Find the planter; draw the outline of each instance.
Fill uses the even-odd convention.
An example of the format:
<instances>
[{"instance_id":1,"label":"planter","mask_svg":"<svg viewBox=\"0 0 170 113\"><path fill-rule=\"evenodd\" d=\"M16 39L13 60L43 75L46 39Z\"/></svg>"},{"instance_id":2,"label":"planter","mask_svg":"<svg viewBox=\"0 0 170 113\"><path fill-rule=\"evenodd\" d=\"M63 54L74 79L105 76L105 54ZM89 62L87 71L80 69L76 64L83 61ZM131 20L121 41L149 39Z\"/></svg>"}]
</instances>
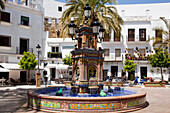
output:
<instances>
[{"instance_id":1,"label":"planter","mask_svg":"<svg viewBox=\"0 0 170 113\"><path fill-rule=\"evenodd\" d=\"M71 81L64 81L65 86L71 86Z\"/></svg>"},{"instance_id":2,"label":"planter","mask_svg":"<svg viewBox=\"0 0 170 113\"><path fill-rule=\"evenodd\" d=\"M165 82L144 82L145 87L165 87Z\"/></svg>"},{"instance_id":3,"label":"planter","mask_svg":"<svg viewBox=\"0 0 170 113\"><path fill-rule=\"evenodd\" d=\"M104 86L112 86L123 87L123 82L104 82Z\"/></svg>"}]
</instances>

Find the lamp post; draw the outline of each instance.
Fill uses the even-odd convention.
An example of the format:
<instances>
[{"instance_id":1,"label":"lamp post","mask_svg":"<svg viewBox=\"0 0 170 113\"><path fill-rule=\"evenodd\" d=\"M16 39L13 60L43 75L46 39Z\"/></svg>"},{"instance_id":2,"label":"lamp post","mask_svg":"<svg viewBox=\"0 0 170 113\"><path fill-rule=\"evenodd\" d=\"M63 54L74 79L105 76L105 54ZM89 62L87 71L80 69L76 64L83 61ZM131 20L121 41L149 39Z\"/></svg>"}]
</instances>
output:
<instances>
[{"instance_id":1,"label":"lamp post","mask_svg":"<svg viewBox=\"0 0 170 113\"><path fill-rule=\"evenodd\" d=\"M93 34L94 34L96 39L97 39L97 42L101 43L102 39L103 41L105 29L101 26L100 25L100 24L97 20L96 18L92 23L91 25L93 30ZM77 25L75 25L73 20L70 21L72 22L68 25L69 29L69 34L71 35L72 39L73 40L80 39L78 38L73 38L76 33L76 37L82 36L81 35L75 32L76 26ZM84 14L87 21L88 19L91 15L91 6L90 8L89 4L86 4L85 8L84 6ZM98 33L99 34L99 38L97 38Z\"/></svg>"},{"instance_id":2,"label":"lamp post","mask_svg":"<svg viewBox=\"0 0 170 113\"><path fill-rule=\"evenodd\" d=\"M39 44L35 47L37 48L38 58L38 71L40 74L39 65L39 57L41 46Z\"/></svg>"},{"instance_id":3,"label":"lamp post","mask_svg":"<svg viewBox=\"0 0 170 113\"><path fill-rule=\"evenodd\" d=\"M40 87L41 85L41 76L39 68L39 57L41 46L39 44L35 47L37 48L38 56L38 73L36 73L36 87Z\"/></svg>"}]
</instances>

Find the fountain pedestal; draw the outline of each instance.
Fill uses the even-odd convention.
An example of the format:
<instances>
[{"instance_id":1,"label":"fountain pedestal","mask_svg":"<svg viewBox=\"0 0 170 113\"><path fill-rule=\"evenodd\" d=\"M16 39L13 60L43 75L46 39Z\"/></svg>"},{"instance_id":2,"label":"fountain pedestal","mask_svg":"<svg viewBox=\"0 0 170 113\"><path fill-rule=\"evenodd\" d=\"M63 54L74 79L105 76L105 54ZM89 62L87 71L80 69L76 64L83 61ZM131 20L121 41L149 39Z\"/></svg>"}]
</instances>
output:
<instances>
[{"instance_id":1,"label":"fountain pedestal","mask_svg":"<svg viewBox=\"0 0 170 113\"><path fill-rule=\"evenodd\" d=\"M73 81L76 81L76 84L79 88L79 93L87 93L92 90L95 92L99 91L100 90L102 85L103 85L103 65L104 57L103 59L104 50L100 48L97 48L97 37L96 39L92 31L92 28L85 26L86 27L82 27L76 31L77 33L82 34L82 36L76 39L78 40L78 48L75 48L72 52L71 50L72 56L72 65Z\"/></svg>"}]
</instances>

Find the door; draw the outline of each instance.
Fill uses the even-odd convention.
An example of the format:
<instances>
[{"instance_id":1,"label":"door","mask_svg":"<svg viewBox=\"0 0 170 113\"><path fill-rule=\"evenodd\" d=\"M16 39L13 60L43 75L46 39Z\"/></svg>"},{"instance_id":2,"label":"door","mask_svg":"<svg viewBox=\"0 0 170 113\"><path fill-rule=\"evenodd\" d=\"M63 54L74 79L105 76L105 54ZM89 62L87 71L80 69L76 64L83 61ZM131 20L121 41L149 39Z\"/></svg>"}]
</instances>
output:
<instances>
[{"instance_id":1,"label":"door","mask_svg":"<svg viewBox=\"0 0 170 113\"><path fill-rule=\"evenodd\" d=\"M29 40L28 39L24 39L20 38L20 54L23 54L24 51L27 52L29 48Z\"/></svg>"},{"instance_id":2,"label":"door","mask_svg":"<svg viewBox=\"0 0 170 113\"><path fill-rule=\"evenodd\" d=\"M20 81L22 82L26 82L26 71L20 71Z\"/></svg>"},{"instance_id":3,"label":"door","mask_svg":"<svg viewBox=\"0 0 170 113\"><path fill-rule=\"evenodd\" d=\"M113 77L117 77L118 75L118 66L111 66L111 76Z\"/></svg>"},{"instance_id":4,"label":"door","mask_svg":"<svg viewBox=\"0 0 170 113\"><path fill-rule=\"evenodd\" d=\"M52 68L51 71L51 79L54 80L55 80L56 68Z\"/></svg>"},{"instance_id":5,"label":"door","mask_svg":"<svg viewBox=\"0 0 170 113\"><path fill-rule=\"evenodd\" d=\"M107 76L108 70L103 70L103 81L106 81L107 80Z\"/></svg>"},{"instance_id":6,"label":"door","mask_svg":"<svg viewBox=\"0 0 170 113\"><path fill-rule=\"evenodd\" d=\"M147 67L140 67L141 79L144 79L144 76L147 77Z\"/></svg>"}]
</instances>

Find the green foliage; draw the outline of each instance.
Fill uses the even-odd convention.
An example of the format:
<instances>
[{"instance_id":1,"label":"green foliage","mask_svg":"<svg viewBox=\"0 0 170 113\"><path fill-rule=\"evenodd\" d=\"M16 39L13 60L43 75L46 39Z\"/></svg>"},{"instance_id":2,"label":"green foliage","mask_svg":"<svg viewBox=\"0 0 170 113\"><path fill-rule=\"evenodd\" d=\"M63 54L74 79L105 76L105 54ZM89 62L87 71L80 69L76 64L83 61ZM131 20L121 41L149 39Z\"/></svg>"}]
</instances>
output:
<instances>
[{"instance_id":1,"label":"green foliage","mask_svg":"<svg viewBox=\"0 0 170 113\"><path fill-rule=\"evenodd\" d=\"M131 60L125 60L125 66L123 66L124 70L128 72L132 72L135 71L135 70L137 63L135 63Z\"/></svg>"},{"instance_id":2,"label":"green foliage","mask_svg":"<svg viewBox=\"0 0 170 113\"><path fill-rule=\"evenodd\" d=\"M153 28L153 30L157 30L158 31L158 35L161 35L157 37L152 37L152 38L147 40L147 42L151 40L154 40L153 45L154 46L157 44L159 44L158 49L162 48L160 47L165 47L170 46L170 22L164 18L160 18L164 23L166 27L166 29L164 29L161 27L157 27ZM161 37L162 36L164 37Z\"/></svg>"},{"instance_id":3,"label":"green foliage","mask_svg":"<svg viewBox=\"0 0 170 113\"><path fill-rule=\"evenodd\" d=\"M20 64L20 68L26 70L30 70L35 69L36 65L38 65L38 60L36 60L36 57L34 53L32 54L29 52L24 52L24 55L18 64L19 66Z\"/></svg>"},{"instance_id":4,"label":"green foliage","mask_svg":"<svg viewBox=\"0 0 170 113\"><path fill-rule=\"evenodd\" d=\"M61 33L61 37L65 37L68 35L69 27L68 29L68 24L70 24L70 21L71 17L75 17L74 22L77 26L78 27L80 27L80 25L84 25L85 18L84 13L84 9L83 9L86 5L87 2L91 8L91 17L87 20L89 20L88 23L90 26L92 22L97 18L100 23L104 26L106 33L109 33L111 28L115 31L115 35L120 37L121 25L122 24L124 23L122 18L119 15L115 6L105 6L105 4L117 4L116 1L117 0L67 0L66 6L69 6L69 8L63 12L60 24L58 24L62 26Z\"/></svg>"},{"instance_id":5,"label":"green foliage","mask_svg":"<svg viewBox=\"0 0 170 113\"><path fill-rule=\"evenodd\" d=\"M71 66L72 66L72 62L71 57L72 57L70 53L69 55L65 55L67 56L61 60L65 63L64 64Z\"/></svg>"},{"instance_id":6,"label":"green foliage","mask_svg":"<svg viewBox=\"0 0 170 113\"><path fill-rule=\"evenodd\" d=\"M161 70L162 81L163 81L162 68L166 68L170 67L170 58L168 54L168 52L165 48L164 52L162 48L159 48L161 49L155 48L155 54L151 55L149 60L152 67L159 67Z\"/></svg>"},{"instance_id":7,"label":"green foliage","mask_svg":"<svg viewBox=\"0 0 170 113\"><path fill-rule=\"evenodd\" d=\"M151 67L162 67L166 68L170 67L170 58L168 54L168 52L165 48L165 51L163 51L162 47L159 51L156 47L155 49L155 54L151 55L149 60L151 65L153 66Z\"/></svg>"}]
</instances>

